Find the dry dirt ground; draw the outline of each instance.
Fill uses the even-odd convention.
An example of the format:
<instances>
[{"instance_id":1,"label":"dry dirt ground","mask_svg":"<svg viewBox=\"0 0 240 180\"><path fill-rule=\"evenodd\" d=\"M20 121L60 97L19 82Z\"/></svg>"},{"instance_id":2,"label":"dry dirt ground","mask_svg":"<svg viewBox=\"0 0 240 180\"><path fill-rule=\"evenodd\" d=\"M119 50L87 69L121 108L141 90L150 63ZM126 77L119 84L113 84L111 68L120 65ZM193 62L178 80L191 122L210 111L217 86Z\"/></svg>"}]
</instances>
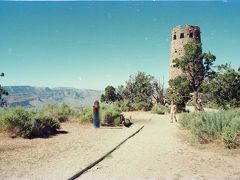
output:
<instances>
[{"instance_id":1,"label":"dry dirt ground","mask_svg":"<svg viewBox=\"0 0 240 180\"><path fill-rule=\"evenodd\" d=\"M108 157L90 170L83 174L79 179L154 179L240 179L240 155L239 150L226 150L218 146L208 145L191 145L184 137L186 137L186 131L179 129L177 123L169 124L169 115L154 115L150 113L138 112L126 113L126 115L132 117L135 123L131 128L113 129L108 129L104 128L95 130L89 125L81 125L74 123L69 123L63 124L63 130L68 131L68 134L59 134L50 138L42 139L25 140L20 138L12 139L4 135L0 135L0 179L66 179L107 152L136 130L143 124L145 127L136 135L130 139Z\"/></svg>"}]
</instances>

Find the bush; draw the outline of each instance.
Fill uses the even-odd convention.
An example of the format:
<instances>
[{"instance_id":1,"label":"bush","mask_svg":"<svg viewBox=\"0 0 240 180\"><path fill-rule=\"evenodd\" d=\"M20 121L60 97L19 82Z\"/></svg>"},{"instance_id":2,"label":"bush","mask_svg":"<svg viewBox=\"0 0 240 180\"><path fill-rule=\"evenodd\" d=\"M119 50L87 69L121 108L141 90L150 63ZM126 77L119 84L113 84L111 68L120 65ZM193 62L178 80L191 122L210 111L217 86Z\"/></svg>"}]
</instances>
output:
<instances>
[{"instance_id":1,"label":"bush","mask_svg":"<svg viewBox=\"0 0 240 180\"><path fill-rule=\"evenodd\" d=\"M93 113L92 108L88 107L90 108L83 109L80 113L80 121L82 122L86 122L87 121L92 122L93 120Z\"/></svg>"},{"instance_id":2,"label":"bush","mask_svg":"<svg viewBox=\"0 0 240 180\"><path fill-rule=\"evenodd\" d=\"M195 117L196 116L199 114L195 113L182 113L180 116L178 121L181 127L188 129L191 129L191 125L192 121Z\"/></svg>"},{"instance_id":3,"label":"bush","mask_svg":"<svg viewBox=\"0 0 240 180\"><path fill-rule=\"evenodd\" d=\"M130 101L129 101L125 99L124 100L118 101L114 104L123 112L132 111L133 109L133 107L131 105Z\"/></svg>"},{"instance_id":4,"label":"bush","mask_svg":"<svg viewBox=\"0 0 240 180\"><path fill-rule=\"evenodd\" d=\"M0 132L4 131L6 128L6 123L4 118L5 116L6 111L1 109L0 110Z\"/></svg>"},{"instance_id":5,"label":"bush","mask_svg":"<svg viewBox=\"0 0 240 180\"><path fill-rule=\"evenodd\" d=\"M3 116L3 121L4 121L6 126L6 130L16 136L21 136L26 137L30 134L31 130L31 127L32 113L20 107L17 107L17 108L9 110L6 112L4 118Z\"/></svg>"},{"instance_id":6,"label":"bush","mask_svg":"<svg viewBox=\"0 0 240 180\"><path fill-rule=\"evenodd\" d=\"M220 140L224 143L226 147L231 148L235 147L239 145L238 140L239 140L240 128L240 110L235 109L237 110L233 110L214 112L190 113L189 114L185 113L184 113L180 116L179 121L180 125L185 128L190 129L193 136L197 138L199 142L204 143L215 140L219 139Z\"/></svg>"},{"instance_id":7,"label":"bush","mask_svg":"<svg viewBox=\"0 0 240 180\"><path fill-rule=\"evenodd\" d=\"M217 109L221 109L217 104L211 101L208 101L202 105L204 106L202 107L206 108Z\"/></svg>"},{"instance_id":8,"label":"bush","mask_svg":"<svg viewBox=\"0 0 240 180\"><path fill-rule=\"evenodd\" d=\"M59 122L64 122L68 121L71 115L72 115L72 111L70 107L69 106L65 104L59 105L53 104L55 105L49 105L45 108L42 109L41 111L42 111L46 114L47 114L52 117L58 119Z\"/></svg>"},{"instance_id":9,"label":"bush","mask_svg":"<svg viewBox=\"0 0 240 180\"><path fill-rule=\"evenodd\" d=\"M121 118L122 117L118 116L114 119L114 125L116 126L120 126L122 122L121 123Z\"/></svg>"},{"instance_id":10,"label":"bush","mask_svg":"<svg viewBox=\"0 0 240 180\"><path fill-rule=\"evenodd\" d=\"M113 125L120 124L120 122L118 123L117 117L118 118L120 116L121 112L120 108L119 108L115 105L114 104L110 105L102 104L100 112L100 118L102 123L110 125ZM118 120L120 121L120 119ZM116 124L115 123L116 120Z\"/></svg>"},{"instance_id":11,"label":"bush","mask_svg":"<svg viewBox=\"0 0 240 180\"><path fill-rule=\"evenodd\" d=\"M114 123L114 119L113 112L111 109L107 109L101 112L101 118L100 118L102 123L107 124L113 124Z\"/></svg>"},{"instance_id":12,"label":"bush","mask_svg":"<svg viewBox=\"0 0 240 180\"><path fill-rule=\"evenodd\" d=\"M39 137L51 134L56 132L56 130L60 128L59 122L53 118L43 114L39 114L35 112L31 111L28 111L20 107L16 107L18 108L7 110L5 111L3 116L1 116L1 120L4 124L4 131L6 131L10 133L14 136L21 136L25 138Z\"/></svg>"},{"instance_id":13,"label":"bush","mask_svg":"<svg viewBox=\"0 0 240 180\"><path fill-rule=\"evenodd\" d=\"M38 113L34 115L32 120L31 131L28 137L40 137L53 134L57 132L55 131L60 128L60 125L58 120L53 118L47 115L42 114L44 113Z\"/></svg>"},{"instance_id":14,"label":"bush","mask_svg":"<svg viewBox=\"0 0 240 180\"><path fill-rule=\"evenodd\" d=\"M145 111L152 110L150 109L154 106L153 105L152 103L144 102L136 102L132 103L128 100L125 99L120 101L115 102L115 104L122 112L126 111L124 112L131 111Z\"/></svg>"},{"instance_id":15,"label":"bush","mask_svg":"<svg viewBox=\"0 0 240 180\"><path fill-rule=\"evenodd\" d=\"M120 119L117 118L120 116L121 112L120 108L115 104L112 104L110 105L102 103L100 107L100 111L99 114L101 123L105 124L106 125L119 125L120 123ZM85 122L87 121L92 122L93 120L93 111L91 107L84 109L80 112L80 120L81 122Z\"/></svg>"},{"instance_id":16,"label":"bush","mask_svg":"<svg viewBox=\"0 0 240 180\"><path fill-rule=\"evenodd\" d=\"M140 111L147 111L151 110L151 109L153 106L153 104L148 102L136 102L132 104L132 108L135 110Z\"/></svg>"},{"instance_id":17,"label":"bush","mask_svg":"<svg viewBox=\"0 0 240 180\"><path fill-rule=\"evenodd\" d=\"M76 121L76 119L79 120L81 116L83 110L84 109L79 107L75 107L71 109L71 120L75 119Z\"/></svg>"},{"instance_id":18,"label":"bush","mask_svg":"<svg viewBox=\"0 0 240 180\"><path fill-rule=\"evenodd\" d=\"M157 114L165 114L170 112L170 109L168 107L161 105L157 105L153 107L151 111L152 113Z\"/></svg>"},{"instance_id":19,"label":"bush","mask_svg":"<svg viewBox=\"0 0 240 180\"><path fill-rule=\"evenodd\" d=\"M71 109L68 105L64 104L62 104L58 109L58 118L59 122L66 122L66 121L70 119L68 118L72 115L72 111Z\"/></svg>"},{"instance_id":20,"label":"bush","mask_svg":"<svg viewBox=\"0 0 240 180\"><path fill-rule=\"evenodd\" d=\"M239 145L237 141L237 134L234 130L229 127L226 127L223 132L222 135L222 139L226 147L230 149L231 148L235 148Z\"/></svg>"}]
</instances>

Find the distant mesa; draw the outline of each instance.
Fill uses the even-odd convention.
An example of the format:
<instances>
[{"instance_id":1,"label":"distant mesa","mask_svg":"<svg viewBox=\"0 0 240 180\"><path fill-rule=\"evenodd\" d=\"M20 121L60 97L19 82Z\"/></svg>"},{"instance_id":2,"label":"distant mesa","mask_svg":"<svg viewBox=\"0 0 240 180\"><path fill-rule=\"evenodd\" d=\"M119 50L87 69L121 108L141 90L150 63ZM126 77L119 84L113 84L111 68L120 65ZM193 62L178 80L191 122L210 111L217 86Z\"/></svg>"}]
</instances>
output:
<instances>
[{"instance_id":1,"label":"distant mesa","mask_svg":"<svg viewBox=\"0 0 240 180\"><path fill-rule=\"evenodd\" d=\"M91 105L94 101L95 100L99 100L102 93L102 91L86 89L80 89L64 87L52 88L44 87L22 86L6 86L3 88L9 92L9 96L6 97L7 102L10 107L22 106L26 108L41 108L49 104L64 103L69 105L73 107L79 106L83 107L87 107Z\"/></svg>"}]
</instances>

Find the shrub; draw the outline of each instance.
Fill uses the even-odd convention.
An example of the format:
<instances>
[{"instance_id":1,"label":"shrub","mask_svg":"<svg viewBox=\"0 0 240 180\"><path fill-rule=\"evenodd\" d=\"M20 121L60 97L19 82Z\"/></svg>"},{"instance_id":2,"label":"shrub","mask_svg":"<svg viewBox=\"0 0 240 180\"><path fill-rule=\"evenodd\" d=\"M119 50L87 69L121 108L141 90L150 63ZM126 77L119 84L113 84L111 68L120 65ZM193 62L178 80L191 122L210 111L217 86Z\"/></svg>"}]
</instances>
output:
<instances>
[{"instance_id":1,"label":"shrub","mask_svg":"<svg viewBox=\"0 0 240 180\"><path fill-rule=\"evenodd\" d=\"M204 108L218 109L220 108L217 104L211 101L209 101L203 104Z\"/></svg>"},{"instance_id":2,"label":"shrub","mask_svg":"<svg viewBox=\"0 0 240 180\"><path fill-rule=\"evenodd\" d=\"M235 133L236 132L240 132L240 116L238 115L234 117L233 116L232 122L231 120L230 125L231 129L233 129Z\"/></svg>"},{"instance_id":3,"label":"shrub","mask_svg":"<svg viewBox=\"0 0 240 180\"><path fill-rule=\"evenodd\" d=\"M204 143L208 142L209 138L210 138L210 134L208 127L209 123L208 122L210 121L206 121L209 119L207 119L203 116L200 114L194 118L191 124L191 130L193 135L197 138L199 142Z\"/></svg>"},{"instance_id":4,"label":"shrub","mask_svg":"<svg viewBox=\"0 0 240 180\"><path fill-rule=\"evenodd\" d=\"M80 113L80 121L83 122L89 121L92 122L93 120L93 115L92 108L88 107L90 108L83 109Z\"/></svg>"},{"instance_id":5,"label":"shrub","mask_svg":"<svg viewBox=\"0 0 240 180\"><path fill-rule=\"evenodd\" d=\"M110 105L102 104L100 112L101 117L100 118L102 122L103 123L111 125L116 125L115 123L115 119L116 119L120 116L121 112L120 108L119 108L115 105L114 104ZM118 124L117 120L116 121Z\"/></svg>"},{"instance_id":6,"label":"shrub","mask_svg":"<svg viewBox=\"0 0 240 180\"><path fill-rule=\"evenodd\" d=\"M223 132L222 135L222 139L226 147L230 149L231 148L235 148L239 145L237 141L237 134L234 130L229 127L226 127Z\"/></svg>"},{"instance_id":7,"label":"shrub","mask_svg":"<svg viewBox=\"0 0 240 180\"><path fill-rule=\"evenodd\" d=\"M126 111L124 112L128 111L132 111L133 109L133 107L131 105L130 101L129 101L125 99L124 100L118 101L115 103L118 108L123 112Z\"/></svg>"},{"instance_id":8,"label":"shrub","mask_svg":"<svg viewBox=\"0 0 240 180\"><path fill-rule=\"evenodd\" d=\"M165 114L170 112L170 109L168 107L161 105L157 105L153 107L151 111L152 113L157 114Z\"/></svg>"},{"instance_id":9,"label":"shrub","mask_svg":"<svg viewBox=\"0 0 240 180\"><path fill-rule=\"evenodd\" d=\"M116 126L120 126L121 124L121 120L120 116L119 116L115 118L114 121L114 125Z\"/></svg>"},{"instance_id":10,"label":"shrub","mask_svg":"<svg viewBox=\"0 0 240 180\"><path fill-rule=\"evenodd\" d=\"M3 120L6 124L6 130L14 135L19 136L27 137L30 133L31 131L31 125L32 113L20 107L17 107L17 108L9 110L6 112L4 118L3 116Z\"/></svg>"},{"instance_id":11,"label":"shrub","mask_svg":"<svg viewBox=\"0 0 240 180\"><path fill-rule=\"evenodd\" d=\"M189 114L185 113L184 113L180 116L179 121L180 125L185 128L190 129L193 136L199 140L200 142L204 143L218 139L222 141L225 145L226 147L231 148L235 147L239 145L238 140L239 140L240 126L240 111L236 109L237 110L233 110L214 112L190 113Z\"/></svg>"},{"instance_id":12,"label":"shrub","mask_svg":"<svg viewBox=\"0 0 240 180\"><path fill-rule=\"evenodd\" d=\"M68 105L64 104L63 104L59 107L58 112L58 120L61 122L66 122L66 121L70 119L68 118L72 115L72 111L71 109Z\"/></svg>"},{"instance_id":13,"label":"shrub","mask_svg":"<svg viewBox=\"0 0 240 180\"><path fill-rule=\"evenodd\" d=\"M100 107L100 111L99 114L101 123L105 124L106 125L120 125L120 120L119 115L120 117L121 112L120 108L115 104L112 104L110 105L102 103ZM81 122L85 122L87 121L92 122L93 120L93 111L91 107L81 110L80 115L80 120Z\"/></svg>"},{"instance_id":14,"label":"shrub","mask_svg":"<svg viewBox=\"0 0 240 180\"><path fill-rule=\"evenodd\" d=\"M39 137L51 134L56 132L56 130L60 128L59 122L53 118L42 113L42 114L37 113L32 111L28 111L20 107L16 107L18 108L7 110L6 110L4 114L1 118L1 122L4 122L4 130L10 133L15 136L21 136L25 138Z\"/></svg>"},{"instance_id":15,"label":"shrub","mask_svg":"<svg viewBox=\"0 0 240 180\"><path fill-rule=\"evenodd\" d=\"M113 113L111 109L107 109L101 112L101 119L102 123L111 124L115 123L114 122L114 118Z\"/></svg>"},{"instance_id":16,"label":"shrub","mask_svg":"<svg viewBox=\"0 0 240 180\"><path fill-rule=\"evenodd\" d=\"M6 111L1 109L0 110L0 132L4 131L6 128L6 123L4 118L5 116Z\"/></svg>"},{"instance_id":17,"label":"shrub","mask_svg":"<svg viewBox=\"0 0 240 180\"><path fill-rule=\"evenodd\" d=\"M76 108L72 108L71 111L71 116L72 118L70 119L78 119L79 120L81 116L83 109L84 108L74 107Z\"/></svg>"},{"instance_id":18,"label":"shrub","mask_svg":"<svg viewBox=\"0 0 240 180\"><path fill-rule=\"evenodd\" d=\"M113 104L116 105L122 112L133 111L147 111L151 110L152 107L153 109L153 104L150 102L143 102L145 101L140 102L136 102L132 103L128 100L126 99L122 99L124 100L117 101Z\"/></svg>"},{"instance_id":19,"label":"shrub","mask_svg":"<svg viewBox=\"0 0 240 180\"><path fill-rule=\"evenodd\" d=\"M40 137L53 134L57 132L55 131L60 128L60 125L58 120L54 119L54 118L49 116L42 113L38 113L34 115L32 121L31 133L29 133L28 137Z\"/></svg>"},{"instance_id":20,"label":"shrub","mask_svg":"<svg viewBox=\"0 0 240 180\"><path fill-rule=\"evenodd\" d=\"M180 116L178 121L181 127L188 129L191 129L191 126L192 120L199 114L195 113L182 113Z\"/></svg>"},{"instance_id":21,"label":"shrub","mask_svg":"<svg viewBox=\"0 0 240 180\"><path fill-rule=\"evenodd\" d=\"M133 109L139 111L137 110L143 111L147 111L151 110L151 109L153 105L152 103L146 102L136 102L132 104L132 107Z\"/></svg>"},{"instance_id":22,"label":"shrub","mask_svg":"<svg viewBox=\"0 0 240 180\"><path fill-rule=\"evenodd\" d=\"M72 114L72 112L71 108L67 105L65 104L59 105L53 104L55 105L48 105L45 109L44 107L41 111L45 112L44 113L49 115L50 116L59 120L59 122L66 122Z\"/></svg>"}]
</instances>

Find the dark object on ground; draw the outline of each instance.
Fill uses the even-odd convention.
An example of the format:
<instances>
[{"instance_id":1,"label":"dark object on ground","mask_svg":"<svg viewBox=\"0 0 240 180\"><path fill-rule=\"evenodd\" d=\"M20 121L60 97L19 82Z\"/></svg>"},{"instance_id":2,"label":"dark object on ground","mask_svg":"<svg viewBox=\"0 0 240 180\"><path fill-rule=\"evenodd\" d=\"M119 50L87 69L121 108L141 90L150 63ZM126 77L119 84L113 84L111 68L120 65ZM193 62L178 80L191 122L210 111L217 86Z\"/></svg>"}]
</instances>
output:
<instances>
[{"instance_id":1,"label":"dark object on ground","mask_svg":"<svg viewBox=\"0 0 240 180\"><path fill-rule=\"evenodd\" d=\"M131 117L130 115L130 119L124 119L126 118L122 115L115 117L111 117L106 120L105 123L101 123L101 126L107 126L112 127L116 126L114 123L115 118L120 117L120 126L123 125L126 127L130 127L133 123L132 122Z\"/></svg>"},{"instance_id":2,"label":"dark object on ground","mask_svg":"<svg viewBox=\"0 0 240 180\"><path fill-rule=\"evenodd\" d=\"M114 127L115 126L114 123L114 118L112 117L110 118L108 118L105 123L101 123L101 126L107 126Z\"/></svg>"},{"instance_id":3,"label":"dark object on ground","mask_svg":"<svg viewBox=\"0 0 240 180\"><path fill-rule=\"evenodd\" d=\"M126 127L130 127L133 123L131 121L131 117L130 115L130 119L125 119L123 115L120 116L121 120L121 123Z\"/></svg>"}]
</instances>

